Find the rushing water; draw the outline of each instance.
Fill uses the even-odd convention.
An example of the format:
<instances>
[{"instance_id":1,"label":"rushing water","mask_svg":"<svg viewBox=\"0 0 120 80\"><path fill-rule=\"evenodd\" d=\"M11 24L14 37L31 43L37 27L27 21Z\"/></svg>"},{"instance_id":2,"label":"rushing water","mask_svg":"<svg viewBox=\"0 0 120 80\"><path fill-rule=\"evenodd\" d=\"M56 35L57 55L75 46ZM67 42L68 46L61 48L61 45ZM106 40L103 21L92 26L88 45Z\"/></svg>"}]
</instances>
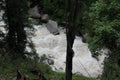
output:
<instances>
[{"instance_id":1,"label":"rushing water","mask_svg":"<svg viewBox=\"0 0 120 80\"><path fill-rule=\"evenodd\" d=\"M51 66L53 70L63 72L65 71L66 55L66 34L65 34L63 29L59 29L60 33L59 35L54 35L49 32L45 25L37 25L39 26L34 26L35 30L36 29L35 33L36 37L35 35L32 39L38 54L40 55L38 56L41 56L45 54L48 58L54 62L54 64L50 64L50 66ZM81 74L89 77L97 77L97 76L102 74L103 67L102 64L105 56L103 55L99 56L100 60L101 61L98 61L91 56L91 53L88 48L88 44L82 42L81 38L76 36L76 37L73 48L75 53L75 54L73 58L73 73L77 74Z\"/></svg>"},{"instance_id":2,"label":"rushing water","mask_svg":"<svg viewBox=\"0 0 120 80\"><path fill-rule=\"evenodd\" d=\"M59 29L60 34L58 35L54 35L49 32L47 27L44 25L37 25L39 26L34 25L35 31L36 29L35 34L37 36L32 37L32 40L35 46L36 50L40 57L44 55L48 58L48 61L45 63L47 63L51 66L53 70L61 72L64 72L65 71L66 61L66 37L65 30L60 28ZM100 60L98 61L91 56L91 53L88 48L88 44L82 42L81 38L76 36L76 37L73 47L75 53L73 59L73 73L78 74L84 75L90 77L97 77L97 76L102 74L103 66L102 64L104 60L105 56L104 54L100 56L99 57ZM4 21L0 21L0 30L4 32L5 33L7 33L3 26L5 25ZM52 62L52 64L49 64L49 62ZM1 16L3 13L0 14L0 15ZM106 53L105 51L104 53Z\"/></svg>"},{"instance_id":3,"label":"rushing water","mask_svg":"<svg viewBox=\"0 0 120 80\"><path fill-rule=\"evenodd\" d=\"M52 68L53 70L63 72L65 71L66 59L66 37L65 30L59 28L60 34L58 35L54 35L49 32L47 27L44 25L37 25L39 26L34 25L35 31L36 29L35 34L37 36L32 37L32 40L35 46L36 50L40 57L41 56L46 55L49 60L48 61L49 63L50 59L53 63L54 64L49 64ZM76 37L73 48L75 53L74 57L73 58L73 73L78 74L84 75L90 77L97 77L97 76L102 74L103 66L102 64L104 60L105 56L104 54L100 56L99 57L100 60L98 61L91 56L91 53L88 48L88 44L82 42L81 38L76 36ZM7 33L3 26L6 24L2 21L0 21L0 30L4 32L5 33ZM2 19L3 12L0 12L0 19ZM105 51L104 53L106 53Z\"/></svg>"},{"instance_id":4,"label":"rushing water","mask_svg":"<svg viewBox=\"0 0 120 80\"><path fill-rule=\"evenodd\" d=\"M35 34L35 35L36 36L32 37L32 40L35 46L36 50L40 57L44 55L46 55L46 56L48 59L47 63L51 61L54 63L50 64L49 64L52 68L52 69L56 71L63 72L65 71L66 61L66 37L65 30L60 28L59 27L60 34L58 35L54 35L49 32L47 27L44 25L37 25L39 26L34 25L35 31L36 29ZM104 60L105 56L105 54L104 54L100 56L99 57L100 60L98 61L94 58L91 56L91 53L88 48L88 44L82 42L81 37L77 37L77 35L73 46L73 48L75 53L73 59L73 73L78 74L79 74L90 77L96 77L102 74L103 66L102 64ZM5 33L6 33L5 29L2 27L1 26L5 25L3 21L1 21L0 24L0 30L4 32ZM106 53L106 51L103 52Z\"/></svg>"}]
</instances>

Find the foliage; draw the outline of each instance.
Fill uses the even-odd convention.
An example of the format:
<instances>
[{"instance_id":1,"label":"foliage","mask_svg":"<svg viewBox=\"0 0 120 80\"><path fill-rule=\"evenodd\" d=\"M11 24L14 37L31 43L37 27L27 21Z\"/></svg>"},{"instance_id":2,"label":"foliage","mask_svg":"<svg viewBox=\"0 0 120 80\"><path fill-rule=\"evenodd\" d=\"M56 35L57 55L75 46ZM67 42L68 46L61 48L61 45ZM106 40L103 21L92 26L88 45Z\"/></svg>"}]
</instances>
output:
<instances>
[{"instance_id":1,"label":"foliage","mask_svg":"<svg viewBox=\"0 0 120 80\"><path fill-rule=\"evenodd\" d=\"M120 78L120 74L119 76L120 72L120 65L119 60L120 62L120 56L119 51L115 51L114 54L111 54L108 59L107 58L104 64L105 65L103 74L101 80L119 80Z\"/></svg>"},{"instance_id":2,"label":"foliage","mask_svg":"<svg viewBox=\"0 0 120 80\"><path fill-rule=\"evenodd\" d=\"M88 26L87 28L88 30L86 31L89 31L90 37L88 41L89 43L89 47L91 50L93 54L93 55L97 55L99 54L95 52L97 52L104 48L108 48L109 49L111 53L109 53L109 57L105 60L104 67L103 75L102 76L102 80L119 80L120 78L120 76L117 74L120 74L120 69L118 61L119 62L120 53L119 48L120 50L120 31L119 33L120 29L120 1L118 0L106 0L108 1L101 0L97 0L95 4L94 2L91 6L89 12L85 14L84 18L86 22L86 26Z\"/></svg>"},{"instance_id":3,"label":"foliage","mask_svg":"<svg viewBox=\"0 0 120 80\"><path fill-rule=\"evenodd\" d=\"M5 5L5 1L4 0L0 0L0 10L4 9Z\"/></svg>"},{"instance_id":4,"label":"foliage","mask_svg":"<svg viewBox=\"0 0 120 80\"><path fill-rule=\"evenodd\" d=\"M64 79L64 75L66 74L62 73L61 73L53 71L52 70L48 65L43 63L39 62L40 61L39 58L35 57L34 58L26 57L28 58L22 57L19 55L15 55L15 57L14 57L7 53L2 52L1 54L0 52L0 79L1 77L6 79L7 80L11 80L16 77L16 71L19 70L22 74L23 75L27 76L29 79L30 80L32 80L38 77L38 76L30 72L30 70L37 70L42 72L47 79L48 80L52 79L57 80L62 80ZM95 79L84 77L85 76L74 75L73 76L73 80L93 80Z\"/></svg>"},{"instance_id":5,"label":"foliage","mask_svg":"<svg viewBox=\"0 0 120 80\"><path fill-rule=\"evenodd\" d=\"M49 14L51 18L58 21L59 23L65 21L66 20L65 17L66 19L65 5L64 0L43 0L43 2L44 10L47 11L45 12ZM56 4L57 4L57 5L56 6Z\"/></svg>"},{"instance_id":6,"label":"foliage","mask_svg":"<svg viewBox=\"0 0 120 80\"><path fill-rule=\"evenodd\" d=\"M2 21L5 21L5 25L4 29L5 28L7 33L5 37L7 45L7 47L12 47L8 49L10 49L16 51L18 50L18 53L22 53L20 54L24 53L26 46L29 46L33 51L31 52L34 52L35 51L34 46L31 40L31 38L34 34L34 29L30 19L29 20L28 9L29 9L28 2L27 0L21 0L17 1L11 0L12 1L6 0L4 2L4 4L7 4L3 7L5 8L4 11L5 13L1 16L3 17ZM10 45L16 45L13 47L7 44L10 44L11 41L13 41L13 44ZM14 4L15 3L17 4Z\"/></svg>"},{"instance_id":7,"label":"foliage","mask_svg":"<svg viewBox=\"0 0 120 80\"><path fill-rule=\"evenodd\" d=\"M118 80L120 77L118 74L120 74L120 63L119 65L120 57L120 11L120 0L95 0L87 0L85 1L81 1L79 4L79 9L77 19L77 27L78 31L85 31L89 32L89 34L90 36L88 41L90 50L92 51L93 55L97 55L99 54L95 52L98 50L98 51L101 50L103 48L107 48L112 52L109 55L108 59L106 59L105 63L104 72L103 70L102 80ZM21 57L21 55L14 54L15 57L15 55L17 56L13 59L12 55L7 54L9 53L4 53L3 54L4 50L0 50L0 71L0 77L5 77L11 79L15 76L16 76L16 70L19 69L23 74L28 75L31 79L32 80L36 76L30 73L29 70L30 69L36 68L37 70L41 70L45 75L47 78L48 79L54 78L55 80L61 79L64 77L64 73L59 73L52 71L50 67L48 65L37 62L39 61L39 58L37 57L34 59L29 58ZM25 27L28 26L29 22L28 21L28 5L27 7L28 3L27 0L6 0L9 4L8 8L9 8L9 17L7 14L8 20L5 16L4 18L6 21L6 23L10 24L12 21L12 25L10 26L13 26L19 30L19 29L21 25ZM42 0L42 3L39 4L42 4L44 6L44 10L49 14L51 18L58 21L59 23L62 22L66 21L66 17L67 13L65 10L64 0ZM85 78L82 76L78 76L74 75L73 78L73 80L93 80L91 79ZM34 46L33 44L29 44L29 45L33 50L34 54L35 52ZM17 35L15 34L20 32L15 32L14 38L16 36ZM94 3L90 6L92 7L89 7L91 3ZM4 40L0 40L1 43ZM2 33L3 32L0 32L0 36ZM13 42L15 40L17 39L13 39ZM3 2L4 4L4 0L2 0ZM8 40L12 40L12 39L8 38L10 39ZM2 6L4 6L3 3ZM30 41L29 41L30 43L32 42ZM20 33L22 32L21 30Z\"/></svg>"},{"instance_id":8,"label":"foliage","mask_svg":"<svg viewBox=\"0 0 120 80\"><path fill-rule=\"evenodd\" d=\"M89 41L90 41L90 46L91 50L95 51L97 49L105 47L110 49L112 50L116 48L120 49L118 48L120 48L119 44L120 46L120 31L119 33L120 27L119 29L120 23L120 8L119 1L117 0L112 0L114 1L108 0L111 2L107 3L107 1L99 0L94 4L93 3L91 8L90 6L90 10L88 14L88 18L87 18L89 22L87 25L88 27L88 24L90 28L87 29L89 29L89 33L91 37Z\"/></svg>"},{"instance_id":9,"label":"foliage","mask_svg":"<svg viewBox=\"0 0 120 80\"><path fill-rule=\"evenodd\" d=\"M7 37L7 41L9 49L10 49L18 53L23 53L25 49L26 45L25 47L27 41L26 34L25 30L24 29L27 25L28 27L28 1L26 0L16 0L18 1L14 0L5 0L6 5L5 8L5 12L6 16L4 16L4 19L7 25L8 32Z\"/></svg>"}]
</instances>

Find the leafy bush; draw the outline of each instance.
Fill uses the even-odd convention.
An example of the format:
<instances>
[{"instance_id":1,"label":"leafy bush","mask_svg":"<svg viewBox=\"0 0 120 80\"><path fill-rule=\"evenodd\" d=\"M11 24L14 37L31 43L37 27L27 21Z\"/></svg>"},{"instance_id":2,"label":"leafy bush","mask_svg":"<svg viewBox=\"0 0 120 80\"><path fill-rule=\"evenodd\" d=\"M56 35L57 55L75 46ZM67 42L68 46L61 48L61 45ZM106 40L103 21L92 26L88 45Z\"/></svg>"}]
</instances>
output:
<instances>
[{"instance_id":1,"label":"leafy bush","mask_svg":"<svg viewBox=\"0 0 120 80\"><path fill-rule=\"evenodd\" d=\"M44 10L47 11L45 12L49 14L51 18L58 21L59 22L61 22L67 19L65 19L66 14L65 10L65 6L64 3L65 5L64 0L43 0L43 2ZM57 5L56 6L56 4L57 4Z\"/></svg>"},{"instance_id":2,"label":"leafy bush","mask_svg":"<svg viewBox=\"0 0 120 80\"><path fill-rule=\"evenodd\" d=\"M30 57L28 58L22 57L19 55L17 55L13 57L13 56L6 53L1 53L5 55L1 55L0 53L0 78L5 78L7 80L11 80L16 77L17 73L17 70L19 70L22 74L23 75L27 76L29 79L29 80L33 80L37 78L38 76L30 72L33 70L36 70L41 72L47 79L48 80L54 79L55 80L63 80L65 75L65 73L63 73L52 71L51 67L46 64L44 64L40 62L38 61L40 61L38 57L36 60L36 57L31 59ZM73 76L73 80L93 80L95 79L84 77L85 76L74 75Z\"/></svg>"},{"instance_id":3,"label":"leafy bush","mask_svg":"<svg viewBox=\"0 0 120 80\"><path fill-rule=\"evenodd\" d=\"M107 48L112 52L108 55L110 56L105 60L104 69L102 77L102 80L119 80L120 78L120 76L117 74L120 74L120 67L118 61L119 63L120 53L120 4L119 6L120 2L119 0L106 0L108 1L101 0L97 0L95 4L94 2L90 8L89 12L87 13L87 17L85 17L85 18L87 22L86 21L86 26L90 25L89 26L88 31L89 31L90 37L88 41L89 43L89 47L91 50L94 56L95 55L99 55L98 53L94 53L98 50L99 51L103 48Z\"/></svg>"},{"instance_id":4,"label":"leafy bush","mask_svg":"<svg viewBox=\"0 0 120 80\"><path fill-rule=\"evenodd\" d=\"M106 47L110 49L120 48L119 44L120 45L119 41L120 39L120 33L119 31L120 27L119 29L120 23L120 8L119 1L117 0L109 0L109 4L107 1L99 0L94 4L93 3L91 8L90 6L90 10L87 17L90 17L86 19L90 22L87 24L91 24L88 26L91 27L87 29L89 29L89 33L91 37L90 40L90 47L93 51L97 49L97 48L101 48Z\"/></svg>"}]
</instances>

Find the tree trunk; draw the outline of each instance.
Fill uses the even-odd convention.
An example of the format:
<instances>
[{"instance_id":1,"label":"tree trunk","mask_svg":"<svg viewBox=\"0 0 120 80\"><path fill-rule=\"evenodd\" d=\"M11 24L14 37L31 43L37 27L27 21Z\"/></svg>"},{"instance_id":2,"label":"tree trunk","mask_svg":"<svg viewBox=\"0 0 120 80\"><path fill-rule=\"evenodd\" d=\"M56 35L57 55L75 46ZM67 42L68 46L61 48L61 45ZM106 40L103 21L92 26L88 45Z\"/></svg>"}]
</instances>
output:
<instances>
[{"instance_id":1,"label":"tree trunk","mask_svg":"<svg viewBox=\"0 0 120 80\"><path fill-rule=\"evenodd\" d=\"M8 46L10 50L18 53L23 53L25 48L26 40L26 34L24 28L25 27L27 26L27 22L28 18L27 16L28 10L27 12L28 5L26 0L5 0L6 4L6 11L8 27L8 37L7 42L8 40Z\"/></svg>"},{"instance_id":2,"label":"tree trunk","mask_svg":"<svg viewBox=\"0 0 120 80\"><path fill-rule=\"evenodd\" d=\"M14 50L12 49L16 47L16 31L15 22L11 20L13 19L10 17L14 15L13 14L11 7L13 7L9 0L6 0L6 12L8 23L8 27L9 25L8 30L8 37L7 42L8 40L8 48L9 46L10 50Z\"/></svg>"},{"instance_id":3,"label":"tree trunk","mask_svg":"<svg viewBox=\"0 0 120 80\"><path fill-rule=\"evenodd\" d=\"M67 9L68 13L69 13L67 22L68 22L66 31L67 41L67 48L66 63L66 80L72 80L72 59L74 55L74 52L72 48L74 43L75 35L75 33L76 25L75 25L77 13L77 7L78 3L77 5L78 1L79 0L71 0L71 2L68 0L67 0L68 6L67 4L68 8ZM70 5L68 4L71 3Z\"/></svg>"}]
</instances>

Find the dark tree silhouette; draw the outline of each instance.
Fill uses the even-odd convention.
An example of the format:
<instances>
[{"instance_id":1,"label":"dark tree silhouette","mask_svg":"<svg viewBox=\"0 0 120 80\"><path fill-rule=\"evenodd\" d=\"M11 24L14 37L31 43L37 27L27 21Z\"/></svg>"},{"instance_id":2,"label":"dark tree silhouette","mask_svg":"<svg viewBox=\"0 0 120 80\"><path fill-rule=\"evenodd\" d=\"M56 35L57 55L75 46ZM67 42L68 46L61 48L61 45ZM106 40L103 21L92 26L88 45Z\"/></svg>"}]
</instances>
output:
<instances>
[{"instance_id":1,"label":"dark tree silhouette","mask_svg":"<svg viewBox=\"0 0 120 80\"><path fill-rule=\"evenodd\" d=\"M28 18L27 17L27 13L28 13L27 9L28 7L27 0L5 0L6 4L6 14L8 26L8 38L7 40L8 44L8 48L9 46L10 50L14 50L16 52L23 53L24 49L25 49L26 39L26 34L24 28L26 26Z\"/></svg>"},{"instance_id":2,"label":"dark tree silhouette","mask_svg":"<svg viewBox=\"0 0 120 80\"><path fill-rule=\"evenodd\" d=\"M67 26L66 32L67 34L66 33L67 39L67 49L66 64L66 80L72 80L72 59L74 55L74 52L72 48L74 43L75 36L76 22L75 24L76 20L77 12L78 0L68 0L66 1L68 16L68 18L67 23L68 21Z\"/></svg>"}]
</instances>

